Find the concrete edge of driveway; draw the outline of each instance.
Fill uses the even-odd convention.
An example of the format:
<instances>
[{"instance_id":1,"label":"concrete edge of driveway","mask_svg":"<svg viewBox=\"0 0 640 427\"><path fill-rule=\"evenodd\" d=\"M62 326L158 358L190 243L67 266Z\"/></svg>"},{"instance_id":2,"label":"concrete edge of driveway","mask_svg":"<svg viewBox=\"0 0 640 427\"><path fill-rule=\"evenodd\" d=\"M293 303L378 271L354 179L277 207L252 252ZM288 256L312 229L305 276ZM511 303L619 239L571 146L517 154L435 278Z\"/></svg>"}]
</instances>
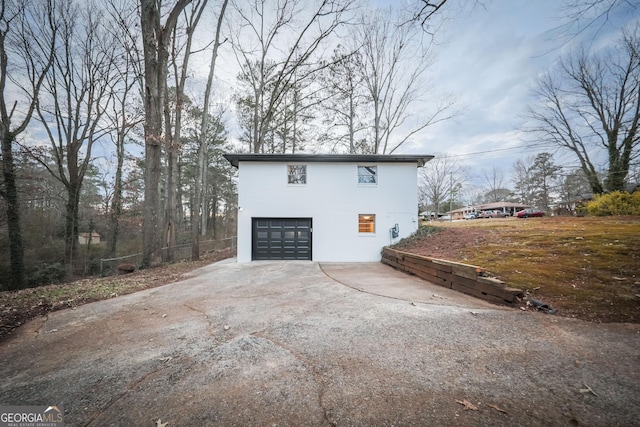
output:
<instances>
[{"instance_id":1,"label":"concrete edge of driveway","mask_svg":"<svg viewBox=\"0 0 640 427\"><path fill-rule=\"evenodd\" d=\"M416 303L453 306L478 309L515 310L510 307L496 305L486 301L431 283L415 276L408 275L382 263L328 263L322 262L318 264L321 271L329 278L343 285L364 293Z\"/></svg>"}]
</instances>

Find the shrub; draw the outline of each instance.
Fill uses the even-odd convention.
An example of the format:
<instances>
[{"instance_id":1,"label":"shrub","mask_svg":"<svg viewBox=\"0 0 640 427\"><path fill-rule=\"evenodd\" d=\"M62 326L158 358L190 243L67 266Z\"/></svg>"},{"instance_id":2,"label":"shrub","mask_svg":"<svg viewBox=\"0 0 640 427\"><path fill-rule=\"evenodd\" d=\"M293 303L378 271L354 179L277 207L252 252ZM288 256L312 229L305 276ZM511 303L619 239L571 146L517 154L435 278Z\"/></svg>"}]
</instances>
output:
<instances>
[{"instance_id":1,"label":"shrub","mask_svg":"<svg viewBox=\"0 0 640 427\"><path fill-rule=\"evenodd\" d=\"M640 192L631 193L619 191L613 191L613 192L594 196L593 200L587 204L587 209L590 215L599 216L630 215L640 215Z\"/></svg>"},{"instance_id":2,"label":"shrub","mask_svg":"<svg viewBox=\"0 0 640 427\"><path fill-rule=\"evenodd\" d=\"M27 278L28 287L33 287L62 282L66 275L66 270L64 265L60 263L56 263L50 264L44 263L35 268L34 270Z\"/></svg>"},{"instance_id":3,"label":"shrub","mask_svg":"<svg viewBox=\"0 0 640 427\"><path fill-rule=\"evenodd\" d=\"M1 264L0 265L0 291L6 290L9 289L10 283L12 277L12 273L11 269L9 265ZM7 263L8 261L8 256L7 258Z\"/></svg>"},{"instance_id":4,"label":"shrub","mask_svg":"<svg viewBox=\"0 0 640 427\"><path fill-rule=\"evenodd\" d=\"M391 247L397 249L408 246L413 243L420 240L425 237L432 235L442 230L444 228L436 226L424 225L419 227L417 231L411 235L405 238L390 246Z\"/></svg>"}]
</instances>

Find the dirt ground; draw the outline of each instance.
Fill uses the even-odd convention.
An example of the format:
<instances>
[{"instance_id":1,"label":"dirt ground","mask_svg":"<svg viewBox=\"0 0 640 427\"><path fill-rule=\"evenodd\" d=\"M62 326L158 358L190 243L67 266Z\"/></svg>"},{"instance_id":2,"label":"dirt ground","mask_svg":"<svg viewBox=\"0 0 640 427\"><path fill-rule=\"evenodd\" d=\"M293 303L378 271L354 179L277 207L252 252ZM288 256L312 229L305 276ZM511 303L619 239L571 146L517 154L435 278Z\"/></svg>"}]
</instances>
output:
<instances>
[{"instance_id":1,"label":"dirt ground","mask_svg":"<svg viewBox=\"0 0 640 427\"><path fill-rule=\"evenodd\" d=\"M484 229L446 227L440 231L429 236L428 238L402 249L416 254L448 260L461 262L465 259L461 251L473 245L477 246L491 242L495 242L499 240L499 236L490 230Z\"/></svg>"},{"instance_id":2,"label":"dirt ground","mask_svg":"<svg viewBox=\"0 0 640 427\"><path fill-rule=\"evenodd\" d=\"M204 253L199 261L185 261L166 264L154 268L138 270L130 274L105 277L90 277L67 283L50 285L13 291L0 292L0 343L4 340L11 337L15 329L32 319L60 310L77 307L88 303L112 298L176 282L181 280L192 271L215 262L235 256L235 252L229 249Z\"/></svg>"}]
</instances>

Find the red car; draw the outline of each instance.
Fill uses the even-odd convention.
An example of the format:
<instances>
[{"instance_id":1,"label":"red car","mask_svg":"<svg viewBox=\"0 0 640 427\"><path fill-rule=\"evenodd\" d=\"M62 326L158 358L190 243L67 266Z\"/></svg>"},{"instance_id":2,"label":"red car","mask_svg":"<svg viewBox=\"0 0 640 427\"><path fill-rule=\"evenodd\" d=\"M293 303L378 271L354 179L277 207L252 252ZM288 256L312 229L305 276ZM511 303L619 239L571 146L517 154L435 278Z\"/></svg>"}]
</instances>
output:
<instances>
[{"instance_id":1,"label":"red car","mask_svg":"<svg viewBox=\"0 0 640 427\"><path fill-rule=\"evenodd\" d=\"M537 217L541 217L545 216L545 212L540 210L534 209L525 209L516 213L516 217L519 218Z\"/></svg>"}]
</instances>

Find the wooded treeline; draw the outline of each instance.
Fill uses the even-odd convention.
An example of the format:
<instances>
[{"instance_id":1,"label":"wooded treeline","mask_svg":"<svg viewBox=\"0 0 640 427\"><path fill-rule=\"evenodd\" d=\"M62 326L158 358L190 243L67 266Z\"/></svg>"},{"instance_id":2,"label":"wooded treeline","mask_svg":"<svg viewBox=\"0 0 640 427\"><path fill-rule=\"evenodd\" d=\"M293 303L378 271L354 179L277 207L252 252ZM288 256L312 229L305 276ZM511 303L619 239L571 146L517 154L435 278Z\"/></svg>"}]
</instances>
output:
<instances>
[{"instance_id":1,"label":"wooded treeline","mask_svg":"<svg viewBox=\"0 0 640 427\"><path fill-rule=\"evenodd\" d=\"M430 25L448 0L417 2L409 7L375 10L356 0L235 0L109 0L105 2L72 0L4 0L0 9L0 134L2 145L2 177L0 181L0 289L17 289L59 279L94 273L98 259L143 252L142 267L157 265L163 258L172 260L175 245L192 243L192 259L199 259L199 239L223 238L234 234L236 213L235 170L220 156L227 151L278 153L308 151L367 153L392 153L415 133L451 115L450 101L423 103L427 94L425 82L432 46ZM397 131L408 119L412 125Z\"/></svg>"},{"instance_id":2,"label":"wooded treeline","mask_svg":"<svg viewBox=\"0 0 640 427\"><path fill-rule=\"evenodd\" d=\"M594 194L587 177L579 167L564 167L556 162L552 153L543 152L518 159L508 168L500 168L496 167L475 171L479 176L454 157L450 157L444 154L438 155L419 170L420 205L422 211L430 211L439 214L468 206L499 202L510 202L528 205L550 213L571 215L575 213L576 204L589 200ZM640 167L629 178L633 180L640 180ZM601 177L607 175L601 171Z\"/></svg>"}]
</instances>

